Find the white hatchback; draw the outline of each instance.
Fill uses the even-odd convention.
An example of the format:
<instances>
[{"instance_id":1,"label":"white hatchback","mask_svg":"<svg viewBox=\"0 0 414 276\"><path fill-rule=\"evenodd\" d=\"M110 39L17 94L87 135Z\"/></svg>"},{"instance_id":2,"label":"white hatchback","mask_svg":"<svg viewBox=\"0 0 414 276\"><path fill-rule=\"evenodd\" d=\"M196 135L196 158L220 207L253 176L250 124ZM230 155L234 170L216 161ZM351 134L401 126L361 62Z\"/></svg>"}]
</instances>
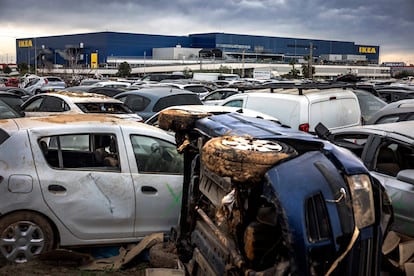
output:
<instances>
[{"instance_id":1,"label":"white hatchback","mask_svg":"<svg viewBox=\"0 0 414 276\"><path fill-rule=\"evenodd\" d=\"M142 121L141 117L132 111L121 101L105 95L83 92L77 92L59 91L57 92L43 93L33 96L23 103L21 108L26 117L55 115L66 114L92 113L111 114L120 118L136 121Z\"/></svg>"},{"instance_id":2,"label":"white hatchback","mask_svg":"<svg viewBox=\"0 0 414 276\"><path fill-rule=\"evenodd\" d=\"M123 243L136 241L153 232L169 232L172 227L177 225L181 206L181 198L183 178L183 156L177 152L174 137L157 128L141 123L119 119L110 115L94 115L77 114L0 120L0 253L9 261L24 262L39 254L57 247Z\"/></svg>"}]
</instances>

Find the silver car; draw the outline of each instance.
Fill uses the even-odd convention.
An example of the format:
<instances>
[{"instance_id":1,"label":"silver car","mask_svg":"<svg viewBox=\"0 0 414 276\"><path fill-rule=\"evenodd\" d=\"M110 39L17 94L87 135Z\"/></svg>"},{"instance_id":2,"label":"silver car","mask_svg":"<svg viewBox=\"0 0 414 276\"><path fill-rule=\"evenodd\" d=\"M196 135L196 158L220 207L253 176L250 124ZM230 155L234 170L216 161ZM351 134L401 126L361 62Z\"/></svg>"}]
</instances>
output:
<instances>
[{"instance_id":1,"label":"silver car","mask_svg":"<svg viewBox=\"0 0 414 276\"><path fill-rule=\"evenodd\" d=\"M336 144L349 149L355 153L364 163L371 173L385 188L391 199L394 210L395 220L393 227L394 230L407 236L414 237L414 216L413 212L414 208L414 121L403 121L394 123L369 125L334 130L330 133L326 131L317 131L319 136L323 136Z\"/></svg>"},{"instance_id":2,"label":"silver car","mask_svg":"<svg viewBox=\"0 0 414 276\"><path fill-rule=\"evenodd\" d=\"M183 159L176 149L174 138L162 130L142 123L119 119L110 115L73 114L44 117L38 117L0 120L0 253L9 260L16 262L25 262L35 255L58 247L121 243L137 241L149 233L158 232L168 232L173 226L177 225L180 208L183 177Z\"/></svg>"}]
</instances>

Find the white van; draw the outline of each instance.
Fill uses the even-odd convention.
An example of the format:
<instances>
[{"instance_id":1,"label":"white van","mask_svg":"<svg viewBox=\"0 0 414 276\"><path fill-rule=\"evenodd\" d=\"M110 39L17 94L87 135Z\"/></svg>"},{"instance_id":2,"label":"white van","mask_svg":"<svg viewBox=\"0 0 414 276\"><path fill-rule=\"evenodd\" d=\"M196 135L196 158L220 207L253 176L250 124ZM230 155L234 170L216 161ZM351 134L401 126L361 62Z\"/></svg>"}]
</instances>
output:
<instances>
[{"instance_id":1,"label":"white van","mask_svg":"<svg viewBox=\"0 0 414 276\"><path fill-rule=\"evenodd\" d=\"M242 93L231 96L224 101L221 105L246 108L264 113L277 118L280 122L293 128L308 132L313 132L316 125L321 122L330 129L361 125L361 112L358 100L356 96L353 92L340 88L318 89L285 89L275 90L277 93L255 92Z\"/></svg>"}]
</instances>

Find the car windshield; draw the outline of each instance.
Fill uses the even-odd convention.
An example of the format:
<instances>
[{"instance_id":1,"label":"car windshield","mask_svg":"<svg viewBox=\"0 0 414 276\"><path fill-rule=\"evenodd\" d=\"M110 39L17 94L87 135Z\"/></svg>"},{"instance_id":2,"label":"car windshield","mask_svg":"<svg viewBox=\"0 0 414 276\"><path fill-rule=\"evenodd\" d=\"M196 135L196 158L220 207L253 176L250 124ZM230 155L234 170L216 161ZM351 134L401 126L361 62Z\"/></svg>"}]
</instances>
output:
<instances>
[{"instance_id":1,"label":"car windshield","mask_svg":"<svg viewBox=\"0 0 414 276\"><path fill-rule=\"evenodd\" d=\"M22 117L20 114L11 107L1 100L0 101L0 119L5 119Z\"/></svg>"},{"instance_id":2,"label":"car windshield","mask_svg":"<svg viewBox=\"0 0 414 276\"><path fill-rule=\"evenodd\" d=\"M76 105L85 113L100 113L121 114L126 114L133 113L128 107L121 103L109 103L111 102L105 103L93 103L87 102L89 103L77 103Z\"/></svg>"}]
</instances>

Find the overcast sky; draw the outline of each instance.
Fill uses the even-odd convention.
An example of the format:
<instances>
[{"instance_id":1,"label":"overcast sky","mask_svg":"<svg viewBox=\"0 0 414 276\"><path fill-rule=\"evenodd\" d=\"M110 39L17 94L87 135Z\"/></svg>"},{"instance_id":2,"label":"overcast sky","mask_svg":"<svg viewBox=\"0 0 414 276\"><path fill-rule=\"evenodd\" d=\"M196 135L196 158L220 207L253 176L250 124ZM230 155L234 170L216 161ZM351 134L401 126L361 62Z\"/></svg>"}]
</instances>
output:
<instances>
[{"instance_id":1,"label":"overcast sky","mask_svg":"<svg viewBox=\"0 0 414 276\"><path fill-rule=\"evenodd\" d=\"M15 39L19 38L107 31L170 35L186 35L194 33L217 32L271 36L348 41L358 44L380 45L380 61L402 61L414 64L414 0L245 0L138 0L134 1L118 0L0 0L0 63L9 60L15 61Z\"/></svg>"}]
</instances>

